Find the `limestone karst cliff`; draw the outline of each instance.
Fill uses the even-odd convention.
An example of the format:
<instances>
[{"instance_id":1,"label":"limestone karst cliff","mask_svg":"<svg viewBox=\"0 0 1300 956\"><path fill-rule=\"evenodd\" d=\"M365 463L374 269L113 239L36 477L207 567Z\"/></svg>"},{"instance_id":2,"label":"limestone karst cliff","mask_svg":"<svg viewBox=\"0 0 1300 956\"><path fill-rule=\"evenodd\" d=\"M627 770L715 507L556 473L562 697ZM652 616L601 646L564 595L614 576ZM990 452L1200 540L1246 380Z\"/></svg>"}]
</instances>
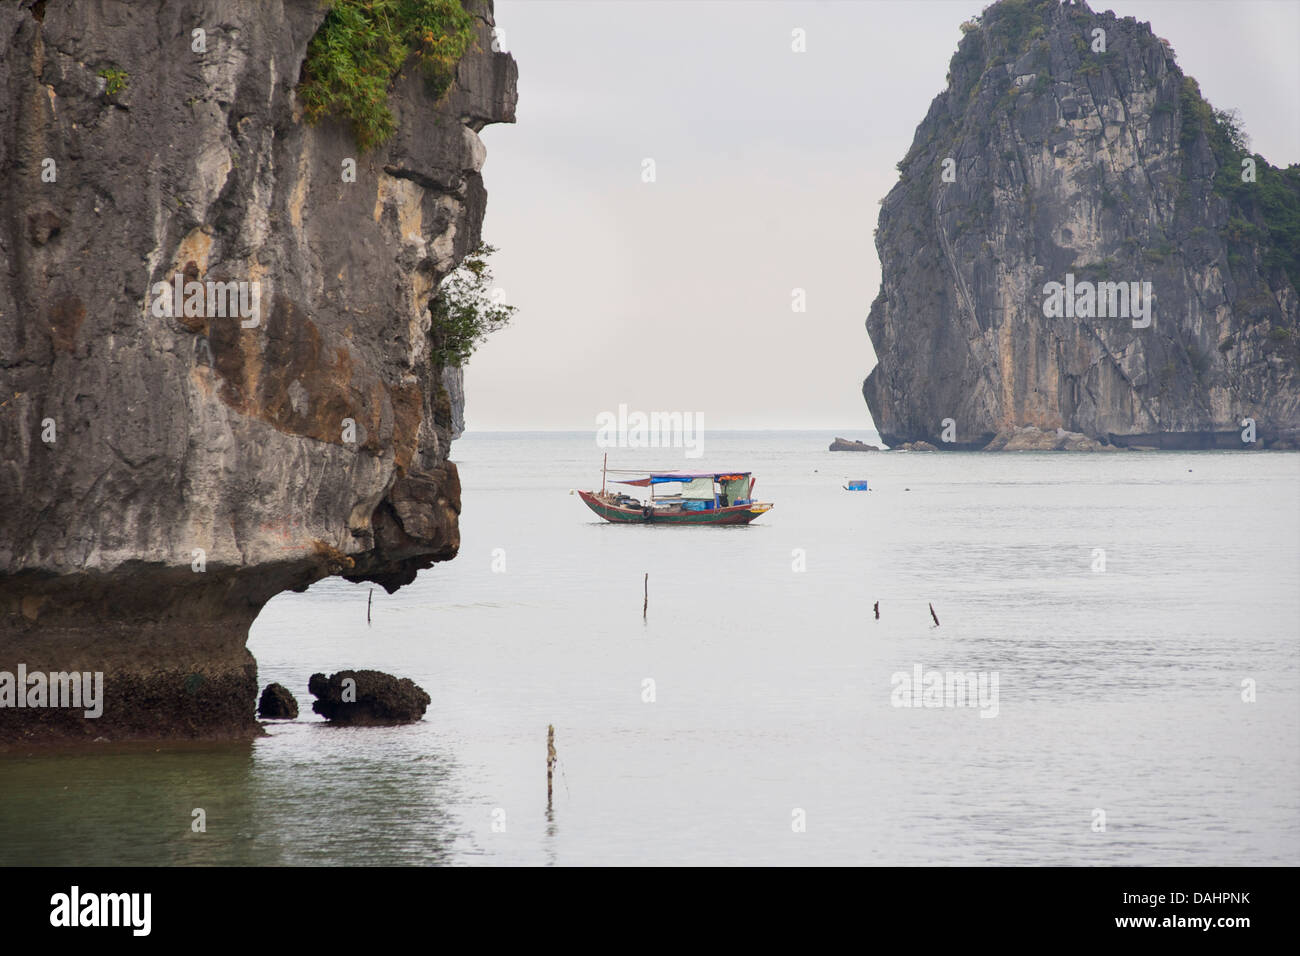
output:
<instances>
[{"instance_id":1,"label":"limestone karst cliff","mask_svg":"<svg viewBox=\"0 0 1300 956\"><path fill-rule=\"evenodd\" d=\"M255 732L256 664L244 646L250 624L270 597L334 574L395 588L458 550L459 480L447 453L461 416L459 371L429 365L430 300L440 280L478 243L486 202L480 129L514 119L517 68L508 53L493 52L491 0L464 0L477 34L448 91L432 91L416 69L403 72L391 94L397 134L374 151L361 154L347 126L335 120L306 124L295 92L306 49L328 9L317 0L180 0L167 4L57 0L0 3L0 532L0 671L104 671L105 713L95 721L65 709L0 709L0 742L31 737L231 736ZM178 275L221 297L226 283L258 284L257 314L158 309L157 285ZM192 31L202 28L206 50L195 52Z\"/></svg>"},{"instance_id":2,"label":"limestone karst cliff","mask_svg":"<svg viewBox=\"0 0 1300 956\"><path fill-rule=\"evenodd\" d=\"M863 384L864 397L885 442L895 445L924 438L942 448L983 448L998 433L1020 426L1076 431L1109 443L1174 448L1295 446L1300 429L1300 165L1279 171L1248 151L1231 117L1212 109L1175 61L1174 51L1146 24L1057 0L1004 0L964 27L945 88L934 100L900 166L901 179L883 201L876 238L883 281L866 323L879 362ZM1045 287L1055 282L1081 296L1065 313L1046 302ZM1121 314L1133 283L1150 316ZM1245 419L1253 420L1257 442L1242 442ZM1225 47L1225 58L1247 55Z\"/></svg>"}]
</instances>

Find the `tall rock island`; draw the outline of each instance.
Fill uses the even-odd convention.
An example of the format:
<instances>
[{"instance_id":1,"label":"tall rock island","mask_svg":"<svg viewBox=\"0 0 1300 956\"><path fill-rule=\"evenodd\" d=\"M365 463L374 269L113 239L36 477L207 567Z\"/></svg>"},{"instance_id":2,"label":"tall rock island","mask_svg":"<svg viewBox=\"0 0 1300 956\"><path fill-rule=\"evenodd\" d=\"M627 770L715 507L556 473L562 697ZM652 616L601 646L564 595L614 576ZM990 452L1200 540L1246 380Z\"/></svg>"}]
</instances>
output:
<instances>
[{"instance_id":1,"label":"tall rock island","mask_svg":"<svg viewBox=\"0 0 1300 956\"><path fill-rule=\"evenodd\" d=\"M926 440L942 448L982 448L1019 427L1078 432L1108 444L1176 448L1297 446L1300 421L1300 165L1278 170L1253 153L1233 114L1213 109L1176 63L1173 49L1144 23L1057 0L1003 0L966 24L943 91L934 100L899 168L902 177L883 202L876 237L883 281L866 323L879 363L864 382L863 395L886 444Z\"/></svg>"},{"instance_id":2,"label":"tall rock island","mask_svg":"<svg viewBox=\"0 0 1300 956\"><path fill-rule=\"evenodd\" d=\"M0 746L50 738L235 737L255 734L256 664L245 647L250 624L271 597L335 574L395 589L457 551L460 486L448 453L461 412L459 371L430 363L431 301L439 283L478 242L485 209L483 126L514 119L517 71L512 57L494 50L491 2L464 0L474 38L441 89L415 68L397 74L389 98L396 130L381 146L363 153L347 122L305 122L298 87L306 50L330 8L317 0L179 0L166 4L19 0L0 9L0 448L0 705L6 673L103 672L103 713L95 719L69 707L0 706Z\"/></svg>"}]
</instances>

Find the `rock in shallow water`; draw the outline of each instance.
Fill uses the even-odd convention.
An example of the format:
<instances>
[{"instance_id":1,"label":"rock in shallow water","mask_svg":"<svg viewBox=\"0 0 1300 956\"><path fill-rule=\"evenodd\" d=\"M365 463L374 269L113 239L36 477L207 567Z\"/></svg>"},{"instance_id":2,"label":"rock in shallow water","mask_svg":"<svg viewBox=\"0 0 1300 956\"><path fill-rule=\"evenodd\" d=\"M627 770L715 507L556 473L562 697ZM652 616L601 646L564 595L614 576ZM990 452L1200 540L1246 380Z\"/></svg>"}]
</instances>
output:
<instances>
[{"instance_id":1,"label":"rock in shallow water","mask_svg":"<svg viewBox=\"0 0 1300 956\"><path fill-rule=\"evenodd\" d=\"M298 703L290 691L282 685L273 682L265 688L259 701L258 712L259 718L268 719L294 719L298 717L299 711Z\"/></svg>"},{"instance_id":2,"label":"rock in shallow water","mask_svg":"<svg viewBox=\"0 0 1300 956\"><path fill-rule=\"evenodd\" d=\"M309 691L318 698L312 705L312 710L334 723L345 725L388 725L412 722L420 720L431 700L428 694L411 680L372 670L344 670L327 677L322 673L313 674L309 681Z\"/></svg>"},{"instance_id":3,"label":"rock in shallow water","mask_svg":"<svg viewBox=\"0 0 1300 956\"><path fill-rule=\"evenodd\" d=\"M859 441L836 437L829 447L829 451L875 451L880 449L876 446Z\"/></svg>"}]
</instances>

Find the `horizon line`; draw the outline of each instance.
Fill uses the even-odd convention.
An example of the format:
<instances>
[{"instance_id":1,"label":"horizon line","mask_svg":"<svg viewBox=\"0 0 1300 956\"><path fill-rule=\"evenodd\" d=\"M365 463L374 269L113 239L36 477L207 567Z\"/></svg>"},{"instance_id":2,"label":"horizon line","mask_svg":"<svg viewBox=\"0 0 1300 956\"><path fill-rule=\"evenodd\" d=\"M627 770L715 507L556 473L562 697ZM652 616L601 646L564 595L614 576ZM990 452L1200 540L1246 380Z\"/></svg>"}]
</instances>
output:
<instances>
[{"instance_id":1,"label":"horizon line","mask_svg":"<svg viewBox=\"0 0 1300 956\"><path fill-rule=\"evenodd\" d=\"M725 428L711 427L709 431L718 432L736 431L751 432L788 431L793 432L845 432L859 430L864 430L872 433L879 434L873 427L854 426L850 428L836 427L791 426L789 427L729 427ZM597 432L601 429L591 426L574 427L568 426L502 426L463 428L462 437L472 432L515 432L534 431L576 433ZM843 434L833 437L845 437Z\"/></svg>"}]
</instances>

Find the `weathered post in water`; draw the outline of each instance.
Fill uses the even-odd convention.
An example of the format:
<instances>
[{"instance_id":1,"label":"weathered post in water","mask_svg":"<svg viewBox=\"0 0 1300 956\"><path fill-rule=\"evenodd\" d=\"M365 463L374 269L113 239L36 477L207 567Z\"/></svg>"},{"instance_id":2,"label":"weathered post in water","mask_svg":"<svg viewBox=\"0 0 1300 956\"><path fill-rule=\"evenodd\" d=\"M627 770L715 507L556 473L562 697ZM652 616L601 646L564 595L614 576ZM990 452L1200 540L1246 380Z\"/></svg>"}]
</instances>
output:
<instances>
[{"instance_id":1,"label":"weathered post in water","mask_svg":"<svg viewBox=\"0 0 1300 956\"><path fill-rule=\"evenodd\" d=\"M549 810L552 800L553 772L554 766L556 759L556 751L554 745L554 729L553 725L548 725L547 748L547 786L548 808Z\"/></svg>"},{"instance_id":2,"label":"weathered post in water","mask_svg":"<svg viewBox=\"0 0 1300 956\"><path fill-rule=\"evenodd\" d=\"M929 609L932 617L934 621L935 627L940 626L940 623L934 610L932 603L929 603Z\"/></svg>"},{"instance_id":3,"label":"weathered post in water","mask_svg":"<svg viewBox=\"0 0 1300 956\"><path fill-rule=\"evenodd\" d=\"M367 623L371 624L371 607L373 599L373 588L371 588L368 595L367 614Z\"/></svg>"},{"instance_id":4,"label":"weathered post in water","mask_svg":"<svg viewBox=\"0 0 1300 956\"><path fill-rule=\"evenodd\" d=\"M643 614L643 621L647 620L648 608L648 572L646 572L644 582Z\"/></svg>"},{"instance_id":5,"label":"weathered post in water","mask_svg":"<svg viewBox=\"0 0 1300 956\"><path fill-rule=\"evenodd\" d=\"M875 619L880 620L879 601L874 604L873 608Z\"/></svg>"}]
</instances>

